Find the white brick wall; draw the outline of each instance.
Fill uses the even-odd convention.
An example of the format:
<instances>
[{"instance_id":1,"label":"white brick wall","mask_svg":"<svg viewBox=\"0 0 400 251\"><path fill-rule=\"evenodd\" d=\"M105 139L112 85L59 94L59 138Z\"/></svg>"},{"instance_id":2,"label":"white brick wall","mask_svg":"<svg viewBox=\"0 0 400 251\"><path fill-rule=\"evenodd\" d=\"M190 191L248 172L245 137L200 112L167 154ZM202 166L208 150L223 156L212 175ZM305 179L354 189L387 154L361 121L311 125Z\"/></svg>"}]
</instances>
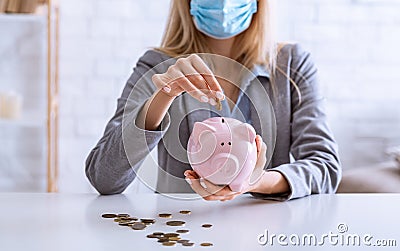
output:
<instances>
[{"instance_id":1,"label":"white brick wall","mask_svg":"<svg viewBox=\"0 0 400 251\"><path fill-rule=\"evenodd\" d=\"M159 45L164 28L170 1L158 1L154 0L146 1L120 0L111 1L107 0L60 0L61 10L61 82L61 102L60 175L61 179L60 188L61 192L88 191L93 190L88 183L84 174L84 162L88 154L102 134L106 124L113 114L116 108L117 100L137 60L147 48ZM142 190L134 184L132 190Z\"/></svg>"},{"instance_id":2,"label":"white brick wall","mask_svg":"<svg viewBox=\"0 0 400 251\"><path fill-rule=\"evenodd\" d=\"M322 87L328 100L327 105L330 122L340 146L342 160L345 168L353 168L367 166L387 159L384 153L385 148L400 143L400 94L400 72L398 68L400 57L398 46L400 42L400 1L388 0L278 0L279 39L286 41L299 41L307 50L311 51L319 69ZM105 126L116 108L116 101L139 56L148 48L159 44L165 24L169 1L151 0L144 1L126 0L60 0L61 16L60 89L61 93L60 144L60 192L77 192L92 191L84 174L84 162L87 155L102 134ZM30 46L36 46L36 42L27 46L20 46L18 51L11 53L26 58L32 57ZM14 81L18 79L23 80L27 78L20 75L13 77L2 74L0 80ZM129 191L142 191L146 190L135 183ZM29 180L29 174L38 176L40 172L29 171L23 180ZM3 73L9 66L0 61ZM40 186L30 183L33 190L41 190ZM0 49L8 41L0 39ZM36 76L34 72L28 70L29 74ZM21 32L30 30L19 28ZM17 28L7 28L11 31Z\"/></svg>"},{"instance_id":3,"label":"white brick wall","mask_svg":"<svg viewBox=\"0 0 400 251\"><path fill-rule=\"evenodd\" d=\"M339 142L344 168L352 168L368 166L387 160L384 151L389 146L400 144L400 87L398 83L400 79L400 72L398 68L400 61L398 44L400 43L399 19L400 1L360 0L304 0L300 1L280 0L280 13L288 13L288 15L281 15L279 20L283 27L290 27L281 32L281 38L300 41L313 54L320 72L321 83L324 87L332 127Z\"/></svg>"}]
</instances>

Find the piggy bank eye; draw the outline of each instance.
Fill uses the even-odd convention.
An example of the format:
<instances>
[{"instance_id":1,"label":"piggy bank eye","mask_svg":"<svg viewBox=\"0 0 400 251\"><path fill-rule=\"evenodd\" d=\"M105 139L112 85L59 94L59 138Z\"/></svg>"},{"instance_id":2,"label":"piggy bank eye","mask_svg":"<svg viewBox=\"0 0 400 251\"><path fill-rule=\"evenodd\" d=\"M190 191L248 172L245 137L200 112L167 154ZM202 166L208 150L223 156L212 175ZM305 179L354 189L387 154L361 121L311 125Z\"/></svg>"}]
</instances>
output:
<instances>
[{"instance_id":1,"label":"piggy bank eye","mask_svg":"<svg viewBox=\"0 0 400 251\"><path fill-rule=\"evenodd\" d=\"M225 121L223 117L222 119L222 123L226 122Z\"/></svg>"},{"instance_id":2,"label":"piggy bank eye","mask_svg":"<svg viewBox=\"0 0 400 251\"><path fill-rule=\"evenodd\" d=\"M228 145L231 145L231 142L228 142Z\"/></svg>"},{"instance_id":3,"label":"piggy bank eye","mask_svg":"<svg viewBox=\"0 0 400 251\"><path fill-rule=\"evenodd\" d=\"M222 141L221 146L224 146L224 142L223 143Z\"/></svg>"}]
</instances>

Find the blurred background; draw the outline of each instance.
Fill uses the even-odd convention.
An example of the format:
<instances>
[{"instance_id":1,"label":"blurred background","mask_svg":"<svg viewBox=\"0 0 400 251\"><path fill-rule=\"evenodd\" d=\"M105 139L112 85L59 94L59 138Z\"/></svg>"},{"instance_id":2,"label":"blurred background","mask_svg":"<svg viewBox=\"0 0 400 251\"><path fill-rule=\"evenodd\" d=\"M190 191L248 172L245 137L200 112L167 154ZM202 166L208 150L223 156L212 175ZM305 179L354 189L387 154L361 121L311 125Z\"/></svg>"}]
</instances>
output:
<instances>
[{"instance_id":1,"label":"blurred background","mask_svg":"<svg viewBox=\"0 0 400 251\"><path fill-rule=\"evenodd\" d=\"M321 83L325 97L330 123L340 147L340 156L345 170L363 170L367 168L378 168L393 162L393 157L387 154L387 149L400 145L400 0L278 0L277 13L278 40L301 43L306 50L310 51L318 67ZM59 9L59 99L59 132L56 140L59 146L58 192L94 192L87 180L84 171L85 158L101 136L106 124L116 109L117 100L139 57L150 48L159 45L166 22L170 1L160 0L59 0L57 4ZM2 107L13 107L15 113L3 111L0 120L0 192L45 192L47 175L46 109L48 96L46 91L47 67L47 23L45 7L41 6L32 14L0 13L0 91L3 102ZM129 186L129 192L141 192L148 191L138 181ZM8 6L5 0L0 0L0 5ZM152 162L146 162L145 167L150 166Z\"/></svg>"}]
</instances>

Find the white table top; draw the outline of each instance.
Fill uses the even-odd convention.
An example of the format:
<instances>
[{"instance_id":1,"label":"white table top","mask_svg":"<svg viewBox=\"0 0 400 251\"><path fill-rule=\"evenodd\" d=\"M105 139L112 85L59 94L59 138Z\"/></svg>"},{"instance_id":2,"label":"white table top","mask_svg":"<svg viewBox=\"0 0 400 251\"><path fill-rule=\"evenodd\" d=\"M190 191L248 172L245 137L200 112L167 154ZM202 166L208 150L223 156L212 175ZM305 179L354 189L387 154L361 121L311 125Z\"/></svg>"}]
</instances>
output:
<instances>
[{"instance_id":1,"label":"white table top","mask_svg":"<svg viewBox=\"0 0 400 251\"><path fill-rule=\"evenodd\" d=\"M348 231L340 235L351 234L369 234L373 235L372 243L377 239L396 239L397 247L381 248L377 250L397 250L400 245L400 216L400 194L366 194L316 195L287 202L278 202L255 199L247 194L228 202L209 202L201 200L178 200L155 194L132 194L108 196L99 196L92 194L0 194L0 250L132 250L257 250L278 250L283 248L275 238L272 248L269 242L266 246L260 245L257 238L267 230L269 234L285 234L289 237L294 234L302 238L304 234L313 234L320 239L322 234L339 233L337 228L339 224L344 223L348 226ZM118 226L113 220L101 218L102 213L127 213L140 218L155 218L158 222L141 231L135 231L127 227ZM156 231L171 232L183 228L191 231L181 236L196 243L194 247L183 247L179 244L174 247L164 247L154 239L147 239L146 235ZM346 248L339 246L332 246L326 238L325 245L317 247L303 246L294 250L365 250L366 246ZM173 219L180 219L187 222L185 227L171 227L164 224L168 219L157 218L157 214L164 212L173 213ZM192 210L192 215L181 215L177 212L184 209ZM200 242L213 242L214 247L200 247ZM209 229L201 228L202 223L210 223L214 226ZM372 246L366 250L375 250ZM289 242L288 247L294 247Z\"/></svg>"}]
</instances>

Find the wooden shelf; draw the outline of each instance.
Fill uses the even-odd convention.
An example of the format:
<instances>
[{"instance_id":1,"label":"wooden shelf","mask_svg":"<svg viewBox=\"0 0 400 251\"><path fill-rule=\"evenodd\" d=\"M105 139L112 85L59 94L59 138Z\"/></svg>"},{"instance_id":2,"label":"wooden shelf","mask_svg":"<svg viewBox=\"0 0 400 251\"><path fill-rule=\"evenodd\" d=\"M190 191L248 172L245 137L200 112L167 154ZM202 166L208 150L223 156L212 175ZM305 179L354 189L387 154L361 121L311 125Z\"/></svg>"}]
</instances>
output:
<instances>
[{"instance_id":1,"label":"wooden shelf","mask_svg":"<svg viewBox=\"0 0 400 251\"><path fill-rule=\"evenodd\" d=\"M58 170L58 123L59 113L58 111L59 77L59 9L56 0L45 0L43 5L38 8L35 13L30 14L22 13L0 13L0 22L36 22L46 27L47 32L46 36L47 40L47 86L46 90L47 98L46 116L39 116L34 112L26 112L22 114L22 118L17 120L12 120L0 119L0 131L4 126L19 127L27 127L44 128L46 131L46 148L47 152L45 161L47 166L47 192L57 192Z\"/></svg>"}]
</instances>

